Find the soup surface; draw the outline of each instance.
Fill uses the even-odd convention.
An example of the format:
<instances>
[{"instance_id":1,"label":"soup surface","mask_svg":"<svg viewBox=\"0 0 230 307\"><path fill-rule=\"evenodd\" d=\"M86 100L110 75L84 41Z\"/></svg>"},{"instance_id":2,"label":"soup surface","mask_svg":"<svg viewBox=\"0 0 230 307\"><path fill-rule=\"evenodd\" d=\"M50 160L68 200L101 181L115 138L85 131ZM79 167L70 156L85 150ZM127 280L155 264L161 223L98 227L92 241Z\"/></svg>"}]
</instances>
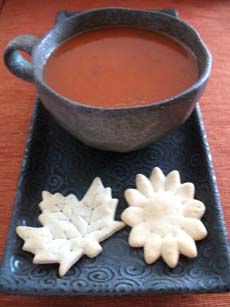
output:
<instances>
[{"instance_id":1,"label":"soup surface","mask_svg":"<svg viewBox=\"0 0 230 307\"><path fill-rule=\"evenodd\" d=\"M198 78L198 67L195 59L191 53L174 40L166 36L156 32L134 28L119 27L117 28L109 28L99 29L83 33L72 38L63 43L50 57L45 65L44 74L44 79L48 85L61 95L78 102L89 105L107 107L121 107L146 104L160 101L178 94L192 85Z\"/></svg>"}]
</instances>

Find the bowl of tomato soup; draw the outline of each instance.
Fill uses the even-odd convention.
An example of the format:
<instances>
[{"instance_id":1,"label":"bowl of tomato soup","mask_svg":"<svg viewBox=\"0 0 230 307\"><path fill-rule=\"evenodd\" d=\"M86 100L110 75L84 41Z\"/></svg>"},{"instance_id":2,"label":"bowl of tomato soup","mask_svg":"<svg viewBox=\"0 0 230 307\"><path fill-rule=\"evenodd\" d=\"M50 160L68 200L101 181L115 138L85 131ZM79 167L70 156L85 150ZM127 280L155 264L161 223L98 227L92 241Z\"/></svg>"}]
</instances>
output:
<instances>
[{"instance_id":1,"label":"bowl of tomato soup","mask_svg":"<svg viewBox=\"0 0 230 307\"><path fill-rule=\"evenodd\" d=\"M83 12L68 18L54 27L41 39L31 35L24 35L16 37L7 46L4 53L4 59L9 70L22 79L33 82L37 87L38 93L44 105L57 121L70 133L88 145L100 149L121 152L129 152L143 147L163 137L181 125L189 116L194 108L206 85L211 72L211 55L198 33L188 24L176 18L160 12L152 11L144 11L121 8L102 8ZM32 64L23 59L18 50L22 50L32 54Z\"/></svg>"}]
</instances>

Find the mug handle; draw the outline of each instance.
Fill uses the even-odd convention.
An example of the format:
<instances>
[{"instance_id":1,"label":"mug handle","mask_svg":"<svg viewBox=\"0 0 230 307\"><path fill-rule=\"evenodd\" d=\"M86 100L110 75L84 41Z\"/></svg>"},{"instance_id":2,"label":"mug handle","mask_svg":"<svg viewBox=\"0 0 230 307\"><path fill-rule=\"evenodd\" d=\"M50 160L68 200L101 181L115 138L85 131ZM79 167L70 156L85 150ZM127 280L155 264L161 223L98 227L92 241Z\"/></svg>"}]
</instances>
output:
<instances>
[{"instance_id":1,"label":"mug handle","mask_svg":"<svg viewBox=\"0 0 230 307\"><path fill-rule=\"evenodd\" d=\"M18 51L23 51L31 55L34 47L40 40L36 36L32 35L21 35L16 37L9 42L5 48L4 53L4 61L9 71L11 71L13 74L22 79L30 82L34 82L33 69L33 67L31 63L25 59L24 58Z\"/></svg>"}]
</instances>

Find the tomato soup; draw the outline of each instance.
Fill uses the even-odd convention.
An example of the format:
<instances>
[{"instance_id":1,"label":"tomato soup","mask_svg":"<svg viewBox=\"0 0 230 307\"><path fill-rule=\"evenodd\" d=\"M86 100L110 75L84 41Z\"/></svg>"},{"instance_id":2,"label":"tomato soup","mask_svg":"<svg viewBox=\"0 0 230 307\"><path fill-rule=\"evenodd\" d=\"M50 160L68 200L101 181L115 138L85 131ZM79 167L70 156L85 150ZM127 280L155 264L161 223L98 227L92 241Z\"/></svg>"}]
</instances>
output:
<instances>
[{"instance_id":1,"label":"tomato soup","mask_svg":"<svg viewBox=\"0 0 230 307\"><path fill-rule=\"evenodd\" d=\"M116 27L110 28L98 29L80 34L64 42L50 57L45 65L44 74L44 79L48 85L58 93L74 101L89 105L104 107L124 107L138 105L143 105L160 101L176 95L188 88L198 79L199 72L196 60L190 52L176 41L160 33L146 30L128 27Z\"/></svg>"}]
</instances>

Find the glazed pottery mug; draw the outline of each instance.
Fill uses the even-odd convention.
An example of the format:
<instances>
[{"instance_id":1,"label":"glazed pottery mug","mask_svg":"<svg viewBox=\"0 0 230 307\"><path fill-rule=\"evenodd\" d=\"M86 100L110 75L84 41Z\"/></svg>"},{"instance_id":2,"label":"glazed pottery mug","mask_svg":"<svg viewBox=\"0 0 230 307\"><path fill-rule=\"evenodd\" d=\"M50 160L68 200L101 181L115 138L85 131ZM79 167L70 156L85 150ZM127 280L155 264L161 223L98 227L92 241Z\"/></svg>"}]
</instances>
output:
<instances>
[{"instance_id":1,"label":"glazed pottery mug","mask_svg":"<svg viewBox=\"0 0 230 307\"><path fill-rule=\"evenodd\" d=\"M40 99L44 105L62 127L87 145L100 149L121 152L129 152L143 147L161 138L181 125L188 118L204 90L210 75L211 67L211 55L199 35L191 26L175 17L156 11L147 11L122 8L103 8L83 12L67 18L55 26L41 39L31 35L24 35L14 38L6 47L4 54L5 64L12 73L21 78L35 83ZM115 108L109 107L100 107L85 105L62 96L47 85L43 78L44 67L48 58L59 45L74 35L97 28L110 26L131 26L160 32L173 38L192 51L195 57L199 68L199 78L192 86L175 96L157 103L149 103L145 105ZM25 60L18 51L24 51L32 55L32 63Z\"/></svg>"}]
</instances>

